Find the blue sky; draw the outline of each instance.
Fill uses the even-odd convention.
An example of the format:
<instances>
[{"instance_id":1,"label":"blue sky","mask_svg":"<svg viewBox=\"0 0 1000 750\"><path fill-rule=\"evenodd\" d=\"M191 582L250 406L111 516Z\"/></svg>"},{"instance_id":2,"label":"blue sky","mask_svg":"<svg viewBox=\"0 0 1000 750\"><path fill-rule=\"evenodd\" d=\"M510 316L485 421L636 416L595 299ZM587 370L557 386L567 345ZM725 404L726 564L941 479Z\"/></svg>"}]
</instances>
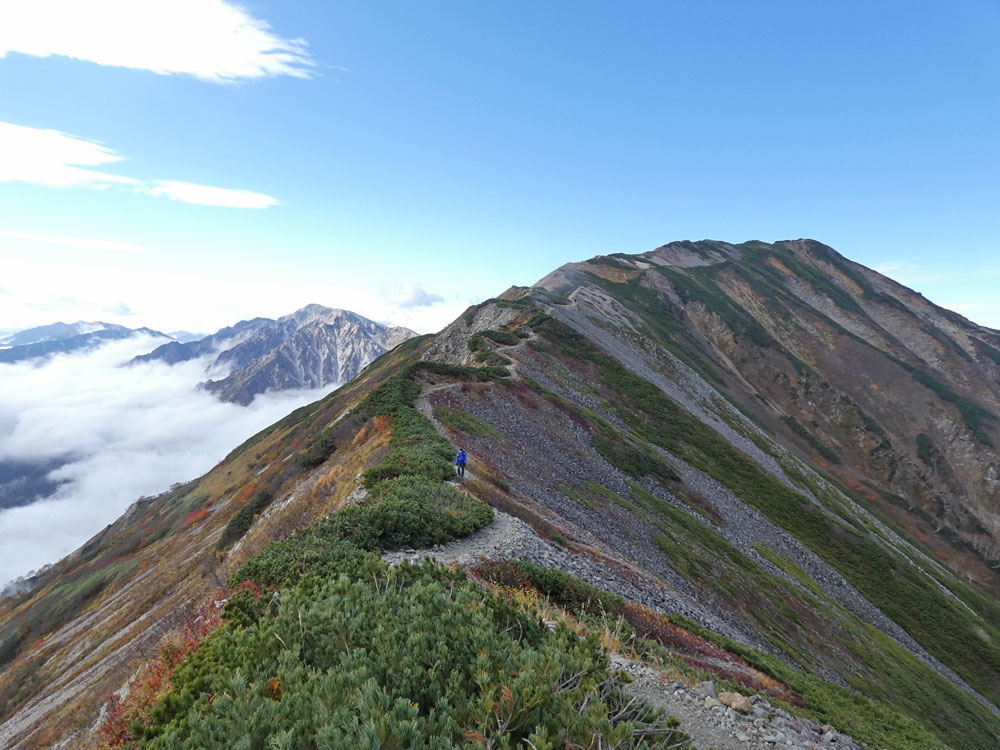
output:
<instances>
[{"instance_id":1,"label":"blue sky","mask_svg":"<svg viewBox=\"0 0 1000 750\"><path fill-rule=\"evenodd\" d=\"M443 2L257 2L234 5L218 0L33 0L0 8L0 330L80 318L205 332L253 315L277 316L314 301L428 331L442 327L467 306L515 284L530 284L563 263L607 252L641 252L675 239L768 240L814 237L981 323L1000 328L1000 188L1000 49L1000 5L994 0L952 2Z\"/></svg>"}]
</instances>

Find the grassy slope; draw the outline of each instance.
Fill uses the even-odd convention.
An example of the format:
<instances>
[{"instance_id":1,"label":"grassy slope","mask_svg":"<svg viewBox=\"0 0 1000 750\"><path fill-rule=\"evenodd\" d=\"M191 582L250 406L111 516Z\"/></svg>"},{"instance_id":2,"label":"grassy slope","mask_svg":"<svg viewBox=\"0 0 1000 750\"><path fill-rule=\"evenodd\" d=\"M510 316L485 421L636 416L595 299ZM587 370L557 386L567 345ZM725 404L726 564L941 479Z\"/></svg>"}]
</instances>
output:
<instances>
[{"instance_id":1,"label":"grassy slope","mask_svg":"<svg viewBox=\"0 0 1000 750\"><path fill-rule=\"evenodd\" d=\"M758 652L751 657L766 672L795 683L800 694L807 694L811 715L833 722L841 729L891 748L924 748L941 742L953 747L991 748L1000 724L972 698L940 677L882 635L824 597L800 570L797 574L813 587L802 590L770 574L715 533L712 514L694 505L691 515L659 499L634 482L624 496L590 481L575 486L562 482L554 488L604 520L611 505L628 510L659 533L658 541L673 567L704 592L719 598L805 668L804 674ZM605 398L605 405L631 426L625 433L590 410L577 407L524 376L520 384L588 426L593 447L615 466L636 478L654 478L682 498L686 491L671 466L643 444L648 441L668 448L726 483L723 474L746 474L747 486L733 486L741 496L758 481L768 494L774 489L767 477L739 452L681 412L655 387L630 373L578 334L544 315L536 315L531 326L544 338L530 343L536 355L550 359L549 372L569 371L590 387L587 396ZM844 690L807 676L831 666L839 670L861 694L893 705L923 729L901 720L897 728L878 710L862 710ZM497 429L478 418L451 407L445 413L456 424L463 424L486 436ZM802 510L802 498L788 491ZM721 456L727 461L721 467L712 463Z\"/></svg>"}]
</instances>

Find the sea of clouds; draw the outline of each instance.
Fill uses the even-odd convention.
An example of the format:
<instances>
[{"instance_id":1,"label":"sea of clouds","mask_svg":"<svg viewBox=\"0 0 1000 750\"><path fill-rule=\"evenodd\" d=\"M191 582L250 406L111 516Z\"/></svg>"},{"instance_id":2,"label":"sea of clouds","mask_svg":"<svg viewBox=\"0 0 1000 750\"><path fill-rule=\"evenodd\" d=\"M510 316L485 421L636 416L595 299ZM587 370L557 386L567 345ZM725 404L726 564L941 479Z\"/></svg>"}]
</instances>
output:
<instances>
[{"instance_id":1,"label":"sea of clouds","mask_svg":"<svg viewBox=\"0 0 1000 750\"><path fill-rule=\"evenodd\" d=\"M57 355L49 360L0 365L0 460L65 462L49 476L62 483L54 494L23 506L0 511L0 585L64 557L118 517L140 496L154 495L206 472L238 444L298 407L316 400L337 387L263 394L247 408L223 402L195 387L206 378L203 359L170 366L159 362L125 367L134 356L151 351L164 340L143 335L110 343L94 351Z\"/></svg>"}]
</instances>

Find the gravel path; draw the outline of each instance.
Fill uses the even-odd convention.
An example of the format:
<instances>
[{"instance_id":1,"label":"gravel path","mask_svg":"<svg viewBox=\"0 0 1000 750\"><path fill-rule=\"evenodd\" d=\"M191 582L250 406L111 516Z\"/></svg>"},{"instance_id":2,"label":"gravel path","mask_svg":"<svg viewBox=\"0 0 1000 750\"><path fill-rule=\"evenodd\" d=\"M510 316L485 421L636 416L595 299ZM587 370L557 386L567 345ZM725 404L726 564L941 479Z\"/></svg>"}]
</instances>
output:
<instances>
[{"instance_id":1,"label":"gravel path","mask_svg":"<svg viewBox=\"0 0 1000 750\"><path fill-rule=\"evenodd\" d=\"M623 578L611 568L584 556L573 553L538 536L524 521L494 509L494 521L468 537L426 549L412 549L384 553L381 558L393 565L406 560L414 563L430 558L445 564L471 565L483 559L490 560L518 559L561 570L614 594L664 613L678 613L726 635L733 630L726 621L707 609L698 601L685 593L665 588L651 578L637 584Z\"/></svg>"},{"instance_id":2,"label":"gravel path","mask_svg":"<svg viewBox=\"0 0 1000 750\"><path fill-rule=\"evenodd\" d=\"M611 660L614 667L627 673L634 681L625 689L629 693L679 719L682 729L692 737L692 743L697 750L818 750L823 749L860 750L858 745L851 737L839 733L831 726L793 717L781 709L775 708L761 695L751 696L749 710L743 713L725 705L717 699L714 683L709 682L690 687L678 682L671 682L658 670L612 653Z\"/></svg>"}]
</instances>

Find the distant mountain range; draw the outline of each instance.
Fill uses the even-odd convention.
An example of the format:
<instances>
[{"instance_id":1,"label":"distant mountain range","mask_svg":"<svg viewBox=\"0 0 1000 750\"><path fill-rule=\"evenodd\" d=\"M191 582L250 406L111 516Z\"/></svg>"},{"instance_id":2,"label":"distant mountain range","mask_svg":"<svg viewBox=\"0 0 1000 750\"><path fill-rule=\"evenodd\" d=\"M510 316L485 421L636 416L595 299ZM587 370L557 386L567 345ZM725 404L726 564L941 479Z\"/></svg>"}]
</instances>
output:
<instances>
[{"instance_id":1,"label":"distant mountain range","mask_svg":"<svg viewBox=\"0 0 1000 750\"><path fill-rule=\"evenodd\" d=\"M210 356L206 371L209 378L202 386L225 401L246 405L257 395L269 390L317 388L351 379L372 360L417 334L406 328L382 325L349 311L310 304L291 314L277 319L259 318L241 322L195 341L166 343L150 353L134 358L133 363L160 361L172 364Z\"/></svg>"},{"instance_id":2,"label":"distant mountain range","mask_svg":"<svg viewBox=\"0 0 1000 750\"><path fill-rule=\"evenodd\" d=\"M0 363L12 363L41 358L54 354L93 349L107 342L142 334L163 338L166 342L151 352L134 358L130 364L158 361L171 365L205 357L209 358L203 387L225 401L246 405L257 395L269 390L317 388L351 379L372 360L417 334L405 328L380 324L349 311L311 304L276 320L262 317L241 321L208 336L181 330L165 333L144 327L135 329L103 322L55 323L0 336Z\"/></svg>"},{"instance_id":3,"label":"distant mountain range","mask_svg":"<svg viewBox=\"0 0 1000 750\"><path fill-rule=\"evenodd\" d=\"M93 322L78 321L70 324L59 322L10 333L0 338L0 346L10 347L26 345L48 341L63 340L83 334L87 334L111 328L122 328L99 321Z\"/></svg>"},{"instance_id":4,"label":"distant mountain range","mask_svg":"<svg viewBox=\"0 0 1000 750\"><path fill-rule=\"evenodd\" d=\"M208 335L204 333L196 333L184 330L176 330L166 333L170 338L181 343L185 343L202 339Z\"/></svg>"},{"instance_id":5,"label":"distant mountain range","mask_svg":"<svg viewBox=\"0 0 1000 750\"><path fill-rule=\"evenodd\" d=\"M173 337L158 331L144 327L135 329L99 321L91 322L80 321L69 324L60 322L24 330L0 338L0 363L11 363L44 357L54 354L92 349L109 341L125 339L138 334L143 334L168 339Z\"/></svg>"}]
</instances>

